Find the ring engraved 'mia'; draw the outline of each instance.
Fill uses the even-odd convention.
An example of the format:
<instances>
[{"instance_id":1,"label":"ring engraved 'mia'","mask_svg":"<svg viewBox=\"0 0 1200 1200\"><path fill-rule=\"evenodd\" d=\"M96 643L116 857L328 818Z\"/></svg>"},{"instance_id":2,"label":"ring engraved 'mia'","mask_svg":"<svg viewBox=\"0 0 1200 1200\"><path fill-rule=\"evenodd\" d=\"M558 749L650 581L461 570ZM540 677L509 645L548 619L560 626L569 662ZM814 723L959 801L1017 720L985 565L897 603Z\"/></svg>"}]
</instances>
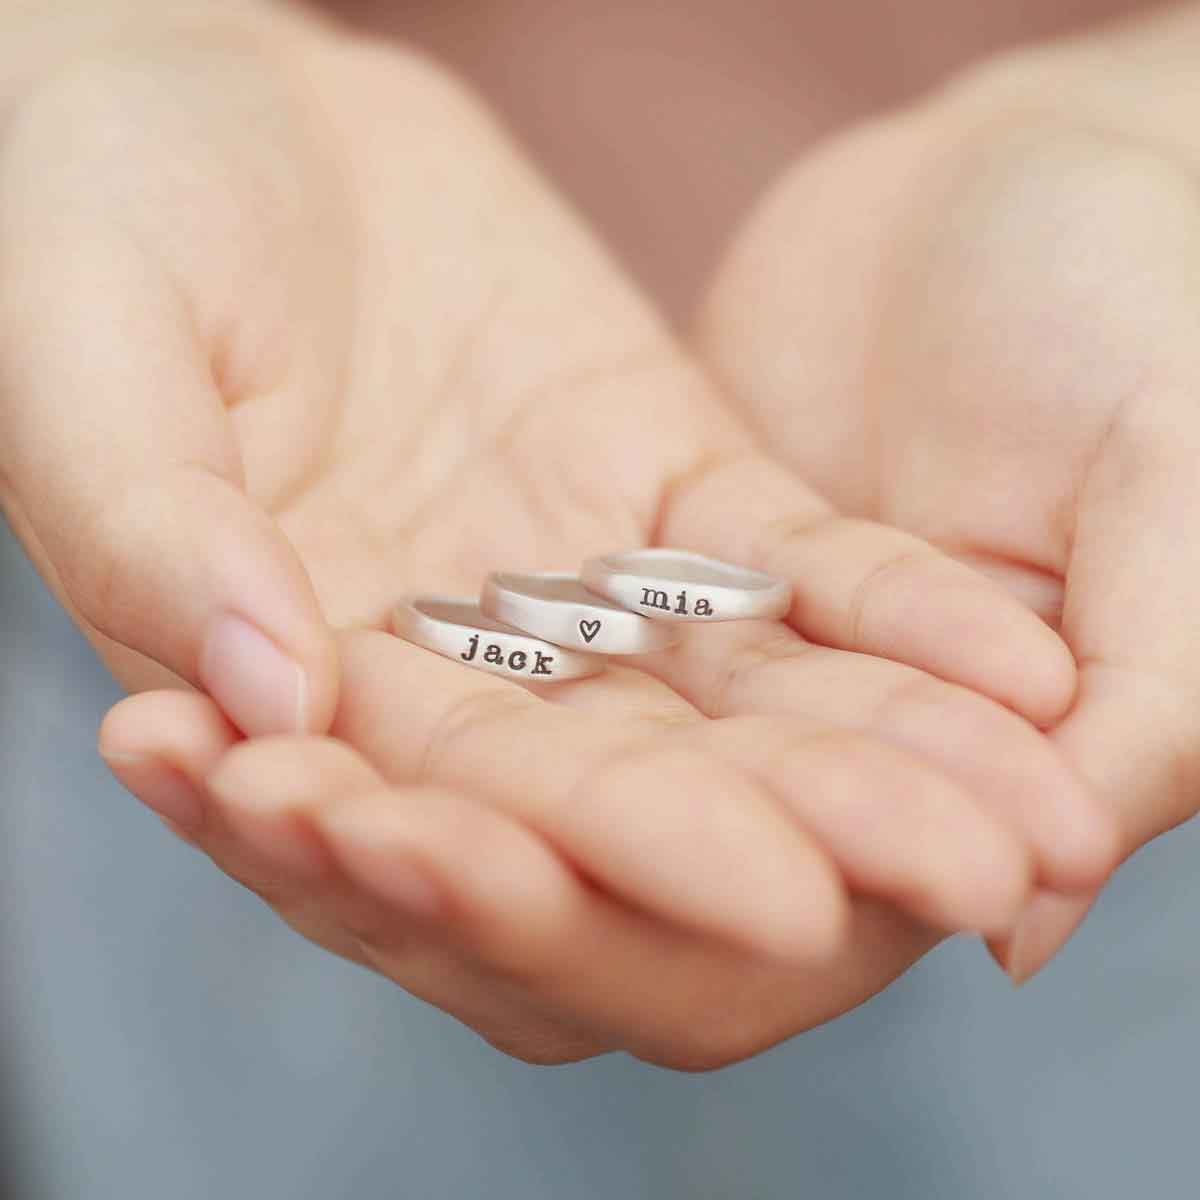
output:
<instances>
[{"instance_id":1,"label":"ring engraved 'mia'","mask_svg":"<svg viewBox=\"0 0 1200 1200\"><path fill-rule=\"evenodd\" d=\"M402 600L392 611L392 627L395 634L406 640L461 663L505 677L544 682L561 681L593 675L603 669L604 660L600 656L568 650L522 632L484 615L475 600L452 597L425 595Z\"/></svg>"},{"instance_id":2,"label":"ring engraved 'mia'","mask_svg":"<svg viewBox=\"0 0 1200 1200\"><path fill-rule=\"evenodd\" d=\"M781 618L791 606L791 589L786 582L768 574L687 551L667 549L641 549L589 559L582 567L581 578L587 588L631 610L657 621L720 621L755 618Z\"/></svg>"},{"instance_id":3,"label":"ring engraved 'mia'","mask_svg":"<svg viewBox=\"0 0 1200 1200\"><path fill-rule=\"evenodd\" d=\"M526 573L494 572L488 577L482 592L480 606L485 615L560 646L611 655L641 654L665 648L678 640L677 633L661 623L654 623L587 590L576 576L559 573Z\"/></svg>"}]
</instances>

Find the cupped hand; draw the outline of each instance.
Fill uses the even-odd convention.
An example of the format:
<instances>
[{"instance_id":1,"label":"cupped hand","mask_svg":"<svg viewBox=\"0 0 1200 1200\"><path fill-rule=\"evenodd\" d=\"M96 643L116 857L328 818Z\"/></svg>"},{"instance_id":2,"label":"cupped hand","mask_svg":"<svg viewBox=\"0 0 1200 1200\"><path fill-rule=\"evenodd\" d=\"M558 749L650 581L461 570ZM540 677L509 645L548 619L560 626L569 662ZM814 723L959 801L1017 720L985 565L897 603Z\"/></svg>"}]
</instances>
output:
<instances>
[{"instance_id":1,"label":"cupped hand","mask_svg":"<svg viewBox=\"0 0 1200 1200\"><path fill-rule=\"evenodd\" d=\"M764 441L844 512L902 527L1001 580L1060 630L1081 666L1080 695L1052 739L1098 790L1119 824L1125 854L1196 811L1200 789L1200 647L1195 615L1200 559L1200 205L1197 201L1200 9L1192 4L1154 20L989 62L912 109L838 138L793 168L738 237L702 313L696 338L701 355ZM1091 892L1072 898L1041 894L997 952L1018 980L1038 969L1070 933L1090 903Z\"/></svg>"},{"instance_id":2,"label":"cupped hand","mask_svg":"<svg viewBox=\"0 0 1200 1200\"><path fill-rule=\"evenodd\" d=\"M750 1051L869 995L945 929L1007 930L1034 880L1061 890L1095 885L1112 863L1106 817L1033 726L1054 723L1074 696L1074 666L1056 634L1002 589L908 534L839 514L792 470L775 464L626 281L471 99L430 64L308 25L271 22L84 57L31 89L9 118L0 163L0 245L9 270L0 324L5 509L39 567L118 676L131 687L188 682L212 696L156 691L120 705L102 731L102 747L120 777L224 865L322 940L421 989L494 1034L531 1010L586 1030L547 1055L618 1044L663 1061L700 1060L687 997L758 979L741 1016L714 1032L718 1060ZM703 627L674 650L540 696L414 649L382 632L390 602L409 589L474 591L490 567L572 569L588 554L645 543L688 547L780 573L796 590L788 622ZM478 914L523 870L553 924L518 979L594 954L590 992L522 994L498 1016L461 973L428 988L392 962L389 938L416 936L379 918L390 858L363 865L350 833L325 837L320 814L347 792L373 797L371 820L397 826L397 877L412 838L454 887L454 831L485 846L477 891L452 902ZM323 731L331 726L342 748L302 740L237 748L244 769L208 775L239 736ZM518 953L528 911L499 907L494 961L470 942L485 974ZM328 890L287 859L293 824L327 854ZM238 822L237 800L287 810L273 834ZM674 985L675 1038L649 1013ZM797 999L795 963L824 964ZM326 625L350 629L340 657ZM678 946L679 970L649 948Z\"/></svg>"},{"instance_id":3,"label":"cupped hand","mask_svg":"<svg viewBox=\"0 0 1200 1200\"><path fill-rule=\"evenodd\" d=\"M941 930L881 902L858 898L848 907L842 883L819 839L833 843L863 885L921 906L966 900L980 875L994 903L997 862L1011 852L975 820L970 800L932 769L878 740L847 731L755 718L709 721L649 675L621 667L596 680L560 685L555 705L495 677L458 667L380 631L341 634L345 687L331 736L241 738L208 697L181 691L141 693L111 711L100 736L120 778L169 817L176 831L271 904L295 930L334 953L369 967L463 1021L498 1048L532 1063L564 1062L619 1049L679 1069L708 1069L739 1060L854 1005L881 988L940 938ZM890 857L871 846L876 835L892 842Z\"/></svg>"}]
</instances>

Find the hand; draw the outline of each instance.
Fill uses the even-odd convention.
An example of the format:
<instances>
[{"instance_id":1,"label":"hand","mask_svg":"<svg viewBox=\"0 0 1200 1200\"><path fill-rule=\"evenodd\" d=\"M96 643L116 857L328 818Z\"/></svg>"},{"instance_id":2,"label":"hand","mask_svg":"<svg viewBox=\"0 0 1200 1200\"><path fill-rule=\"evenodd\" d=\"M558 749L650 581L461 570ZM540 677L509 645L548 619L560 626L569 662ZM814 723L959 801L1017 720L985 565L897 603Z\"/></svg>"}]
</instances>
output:
<instances>
[{"instance_id":1,"label":"hand","mask_svg":"<svg viewBox=\"0 0 1200 1200\"><path fill-rule=\"evenodd\" d=\"M6 509L37 563L121 679L133 688L164 679L150 659L213 697L158 691L119 705L100 735L117 775L212 855L322 940L413 984L391 955L411 927L379 918L388 871L354 874L353 850L320 826L326 806L348 790L369 792L409 840L434 811L413 784L453 795L425 853L454 887L452 833L506 840L484 857L506 880L536 859L551 928L536 947L542 972L593 952L592 984L620 981L636 1004L596 1013L581 994L534 993L518 1038L558 1057L617 1043L661 1061L714 1061L748 1052L867 996L946 929L1006 930L1035 879L1059 889L1094 885L1111 865L1111 834L1098 808L1029 722L1053 723L1073 697L1074 666L1055 634L1005 592L908 535L838 515L791 472L773 464L630 287L469 98L428 64L299 23L270 37L242 35L86 60L35 88L14 114L3 150L0 244L13 272L0 325ZM367 631L384 625L389 603L410 587L474 590L491 566L572 568L588 553L654 542L695 548L785 574L797 594L788 625L756 622L697 630L679 649L542 697L434 658L378 631L347 634L341 700L334 703L338 668L320 622ZM288 790L285 818L258 839L235 809L270 803L279 742L237 749L244 768L205 782L239 734L326 728L347 743L328 778L308 741L283 744L310 788ZM470 970L501 970L525 935L525 910L498 909L494 960L448 972L435 997L482 1029L512 1029L512 1014L475 1012ZM720 1002L748 980L755 996L728 1027L645 1027L670 981L679 1021L702 984ZM319 842L368 916L360 923L287 858L293 824ZM303 687L264 687L266 654L251 632L219 621L237 611L299 666ZM542 1039L541 1006L588 1035ZM592 903L635 923L628 937L581 914ZM663 977L661 947L698 966ZM909 915L846 899L846 884ZM797 961L811 984L796 998Z\"/></svg>"},{"instance_id":2,"label":"hand","mask_svg":"<svg viewBox=\"0 0 1200 1200\"><path fill-rule=\"evenodd\" d=\"M343 689L331 738L240 738L209 698L182 692L148 692L118 703L101 729L101 745L121 779L171 817L176 831L270 903L296 930L333 952L378 971L472 1026L498 1048L531 1062L562 1062L617 1049L678 1069L708 1069L734 1062L852 1007L884 986L969 913L993 904L999 863L1010 851L979 818L974 801L929 767L883 740L811 719L739 716L710 720L648 672L617 667L596 678L553 687L554 705L514 685L439 658L381 631L342 634ZM860 893L848 909L823 845Z\"/></svg>"},{"instance_id":3,"label":"hand","mask_svg":"<svg viewBox=\"0 0 1200 1200\"><path fill-rule=\"evenodd\" d=\"M1125 854L1195 812L1200 791L1200 647L1194 614L1200 581L1200 326L1200 213L1196 193L1200 9L1191 4L1155 20L989 63L917 107L836 140L794 167L737 239L698 326L700 354L763 439L842 511L900 526L995 576L1060 629L1081 665L1080 695L1053 740L1102 795L1119 824ZM1092 895L1041 896L997 952L1014 977L1022 980L1046 962L1082 916Z\"/></svg>"},{"instance_id":4,"label":"hand","mask_svg":"<svg viewBox=\"0 0 1200 1200\"><path fill-rule=\"evenodd\" d=\"M119 776L155 805L169 788L176 831L270 903L292 927L324 948L381 973L466 1023L499 1049L533 1063L564 1062L618 1049L675 1069L708 1069L734 1062L845 1010L881 988L937 941L942 933L879 902L858 898L849 910L828 859L788 822L835 843L860 882L918 904L973 902L975 876L994 880L1003 846L977 822L970 800L932 771L874 738L757 718L708 721L663 685L632 669L558 687L562 704L549 705L515 686L455 665L379 631L342 634L344 686L333 738L268 737L242 740L209 698L180 691L142 693L119 703L105 720L100 739ZM871 843L892 840L891 857Z\"/></svg>"}]
</instances>

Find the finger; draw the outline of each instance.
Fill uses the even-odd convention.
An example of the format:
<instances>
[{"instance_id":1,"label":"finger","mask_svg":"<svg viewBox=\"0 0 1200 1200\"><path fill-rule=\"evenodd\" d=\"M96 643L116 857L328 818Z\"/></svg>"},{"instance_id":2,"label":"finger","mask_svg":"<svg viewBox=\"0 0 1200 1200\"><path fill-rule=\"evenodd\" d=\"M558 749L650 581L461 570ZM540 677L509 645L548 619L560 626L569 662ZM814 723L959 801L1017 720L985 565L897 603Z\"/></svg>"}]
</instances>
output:
<instances>
[{"instance_id":1,"label":"finger","mask_svg":"<svg viewBox=\"0 0 1200 1200\"><path fill-rule=\"evenodd\" d=\"M832 723L807 713L788 720L747 717L708 723L662 680L630 668L616 668L551 693L563 703L587 711L625 715L694 728L693 744L706 746L763 782L784 800L836 862L851 887L890 901L925 923L945 930L1010 931L1028 896L1031 864L1023 846L965 790L915 756L870 738L845 733Z\"/></svg>"},{"instance_id":2,"label":"finger","mask_svg":"<svg viewBox=\"0 0 1200 1200\"><path fill-rule=\"evenodd\" d=\"M916 755L865 736L829 729L798 742L788 722L750 717L722 721L711 726L710 743L723 758L758 776L787 804L839 864L851 887L895 904L921 922L949 931L1008 932L1029 896L1031 859L1021 842L966 792Z\"/></svg>"},{"instance_id":3,"label":"finger","mask_svg":"<svg viewBox=\"0 0 1200 1200\"><path fill-rule=\"evenodd\" d=\"M101 755L124 787L160 816L173 832L208 855L222 871L269 901L296 930L333 952L354 961L363 961L359 945L323 913L319 900L310 892L287 887L289 875L302 863L310 872L317 857L302 829L253 827L257 839L247 839L243 831L231 829L220 806L216 806L205 784L205 777L241 739L211 699L195 693L170 690L141 693L117 703L103 721L98 738Z\"/></svg>"},{"instance_id":4,"label":"finger","mask_svg":"<svg viewBox=\"0 0 1200 1200\"><path fill-rule=\"evenodd\" d=\"M1082 659L1079 703L1055 734L1055 741L1093 783L1117 819L1125 854L1195 814L1200 793L1200 645L1194 635L1195 592L1200 576L1200 553L1192 533L1200 516L1200 494L1195 485L1195 459L1200 439L1185 436L1194 423L1180 421L1170 444L1145 461L1137 441L1125 448L1117 437L1109 458L1099 463L1081 500L1081 517L1066 586L1064 630ZM1065 942L1083 918L1093 897L1085 894L1068 905L1044 901L1030 907L1000 957L1013 978L1024 979L1040 970Z\"/></svg>"},{"instance_id":5,"label":"finger","mask_svg":"<svg viewBox=\"0 0 1200 1200\"><path fill-rule=\"evenodd\" d=\"M99 752L120 781L180 834L210 855L227 873L256 890L271 891L274 874L255 871L265 845L272 859L310 868L316 858L310 839L305 839L300 829L246 816L239 827L231 826L224 811L207 791L206 778L243 739L212 700L197 693L167 690L141 693L117 703L105 717L98 735ZM332 772L320 757L306 765L310 788L330 783ZM359 764L358 788L382 783L363 761L350 757ZM284 772L285 786L296 781L295 772ZM332 778L343 779L345 768Z\"/></svg>"},{"instance_id":6,"label":"finger","mask_svg":"<svg viewBox=\"0 0 1200 1200\"><path fill-rule=\"evenodd\" d=\"M524 847L525 835L507 830L505 817L453 795L422 789L386 789L379 774L349 747L330 739L275 737L242 744L207 776L207 788L226 828L243 842L244 852L255 860L257 875L274 879L269 901L292 925L311 938L314 930L337 929L340 954L352 947L353 957L460 1019L507 1052L532 1061L567 1061L602 1052L606 1047L570 1023L544 1011L470 952L468 932L483 923L492 937L520 944L529 923L511 918L532 887L544 882L512 849ZM345 871L345 860L356 861L336 832L348 817L381 804L388 810L390 835L375 844L375 875ZM471 850L486 841L493 856L477 865ZM556 896L544 889L536 894L536 904L552 908ZM570 874L558 868L556 883Z\"/></svg>"},{"instance_id":7,"label":"finger","mask_svg":"<svg viewBox=\"0 0 1200 1200\"><path fill-rule=\"evenodd\" d=\"M150 256L117 231L99 235L77 207L51 217L13 186L0 210L0 242L8 263L0 319L0 419L6 432L0 448L4 505L20 538L58 596L86 628L150 659L210 693L239 728L248 733L324 728L335 704L336 666L332 643L304 568L284 536L243 491L241 460L205 348L196 337L185 299Z\"/></svg>"},{"instance_id":8,"label":"finger","mask_svg":"<svg viewBox=\"0 0 1200 1200\"><path fill-rule=\"evenodd\" d=\"M419 780L485 797L538 832L596 882L651 913L776 953L806 956L826 954L836 944L845 915L845 900L832 865L782 808L758 785L705 753L676 750L663 730L639 721L586 714L542 702L521 689L440 658L384 633L345 634L341 642L346 689L333 732L362 750L393 781Z\"/></svg>"},{"instance_id":9,"label":"finger","mask_svg":"<svg viewBox=\"0 0 1200 1200\"><path fill-rule=\"evenodd\" d=\"M596 1046L623 1048L650 1061L682 1069L709 1068L742 1059L831 1016L871 994L937 940L937 935L886 910L864 905L853 914L852 934L828 965L790 963L748 955L731 945L652 921L584 888L524 829L525 845L450 834L437 850L423 843L423 862L455 888L456 934L487 971L528 997L530 1011L555 1013L564 1025L587 1031ZM411 831L386 795L374 803L345 807L323 824L342 865L366 887L386 888L398 844L410 843Z\"/></svg>"},{"instance_id":10,"label":"finger","mask_svg":"<svg viewBox=\"0 0 1200 1200\"><path fill-rule=\"evenodd\" d=\"M1195 597L1200 578L1200 549L1193 534L1200 511L1200 490L1196 487L1195 464L1200 434L1188 438L1182 421L1171 447L1149 461L1137 462L1138 448L1114 453L1117 461L1099 467L1083 500L1075 550L1067 575L1064 627L1081 660L1081 693L1075 709L1054 736L1095 782L1120 819L1129 850L1194 814L1200 789L1200 646L1195 634Z\"/></svg>"},{"instance_id":11,"label":"finger","mask_svg":"<svg viewBox=\"0 0 1200 1200\"><path fill-rule=\"evenodd\" d=\"M100 755L120 782L186 840L197 841L207 821L207 805L199 780L238 741L240 735L212 700L198 693L179 690L141 692L119 702L108 711L99 728L97 742Z\"/></svg>"},{"instance_id":12,"label":"finger","mask_svg":"<svg viewBox=\"0 0 1200 1200\"><path fill-rule=\"evenodd\" d=\"M864 699L868 713L881 706L879 694L847 695L829 711L824 703L825 687L810 688L822 701L779 720L779 686L764 682L762 716L708 722L663 679L629 667L611 667L602 674L543 692L580 711L620 715L673 726L693 746L711 749L743 771L757 777L787 804L836 862L852 886L900 905L918 919L947 930L1010 930L1029 891L1030 857L1014 833L1028 832L1006 812L1004 821L920 757L868 737L839 731L837 720L859 720ZM760 648L764 639L773 638L802 649L799 637L763 621L756 632L742 622L726 634L745 646L745 661L770 661ZM1040 749L1043 740L1012 714L998 708L1004 729L1009 721ZM944 717L926 709L931 730L946 730ZM1007 803L1011 779L1001 779L992 791ZM980 746L954 744L971 765ZM686 647L661 657L694 663ZM714 653L715 662L743 661L726 650ZM854 666L852 656L821 650L830 657ZM936 681L928 680L929 689L954 692ZM759 639L753 651L740 638ZM902 679L916 674L898 667ZM685 675L670 676L677 685Z\"/></svg>"},{"instance_id":13,"label":"finger","mask_svg":"<svg viewBox=\"0 0 1200 1200\"><path fill-rule=\"evenodd\" d=\"M209 856L220 869L273 904L294 929L333 952L353 961L364 962L359 945L326 915L312 892L288 887L289 871L294 873L301 862L310 870L316 854L300 829L259 830L257 843L232 830L206 787L205 777L240 740L240 736L211 699L196 693L169 690L141 693L118 703L106 716L99 733L99 751L117 778L132 794L158 814L173 832Z\"/></svg>"},{"instance_id":14,"label":"finger","mask_svg":"<svg viewBox=\"0 0 1200 1200\"><path fill-rule=\"evenodd\" d=\"M270 738L243 743L210 774L210 794L228 828L306 826L329 851L329 860L298 859L274 837L263 842L252 876L273 881L271 899L293 925L328 948L371 966L464 1021L502 1050L532 1062L570 1061L621 1045L649 1061L687 1069L707 1068L738 1060L858 1002L887 982L937 938L876 906L857 905L851 938L829 971L747 959L723 945L681 935L614 904L586 885L533 835L490 809L466 804L462 798L417 788L355 793L372 772L346 748L323 739ZM444 901L433 921L405 869L425 872ZM129 744L121 726L155 698L143 695L126 702L122 721L110 723L110 747ZM207 752L200 738L176 758L193 776ZM289 888L329 918L321 928L303 915ZM331 876L330 859L343 875Z\"/></svg>"},{"instance_id":15,"label":"finger","mask_svg":"<svg viewBox=\"0 0 1200 1200\"><path fill-rule=\"evenodd\" d=\"M1008 975L1014 984L1019 986L1039 971L1062 947L1083 921L1099 892L1070 896L1040 891L1034 895L1010 934L988 941L988 949L995 961Z\"/></svg>"},{"instance_id":16,"label":"finger","mask_svg":"<svg viewBox=\"0 0 1200 1200\"><path fill-rule=\"evenodd\" d=\"M657 674L620 666L547 693L584 712L610 712L695 730L695 739L759 778L783 799L831 856L853 888L902 904L918 919L945 929L1010 929L1027 893L1031 863L1025 845L1049 859L1049 876L1074 881L1081 864L1086 878L1100 878L1110 869L1114 838L1076 860L1072 820L1097 821L1096 803L1023 721L986 701L887 663L874 691L850 687L857 666L868 683L877 660L811 647L777 625L738 623L708 645L713 629L695 632L696 650L713 650L713 674L724 688L742 670L781 660L803 665L809 653L826 656L826 669L844 694L829 705L827 679L809 677L809 704L778 704L789 692L774 679L763 679L759 706L717 706L715 717L750 711L763 715L708 722ZM687 646L642 662L679 685L689 683L685 671L664 670L664 660L695 662ZM871 720L871 715L890 712L889 696L911 697L901 720ZM1004 751L1003 735L1017 732L1016 763L1033 751L1033 769L1022 770ZM952 709L960 700L977 719L948 721L937 702ZM986 735L995 712L1001 739ZM792 680L798 696L806 696L800 680ZM710 678L707 696L716 695L716 679ZM853 727L872 731L872 736L855 736ZM880 742L879 732L903 749ZM1043 780L1038 764L1050 768Z\"/></svg>"},{"instance_id":17,"label":"finger","mask_svg":"<svg viewBox=\"0 0 1200 1200\"><path fill-rule=\"evenodd\" d=\"M902 906L919 920L945 930L1010 930L1029 893L1031 860L1017 822L996 817L969 792L917 754L844 729L812 708L782 719L774 702L780 689L768 687L771 701L759 716L706 721L661 679L630 668L616 668L572 685L563 702L586 711L616 711L645 720L673 723L683 743L710 749L742 771L756 777L788 806L832 857L852 887ZM781 637L778 625L763 623L759 637ZM1028 728L1016 717L998 710L1020 728ZM799 643L793 633L781 636ZM930 679L931 689L944 686Z\"/></svg>"},{"instance_id":18,"label":"finger","mask_svg":"<svg viewBox=\"0 0 1200 1200\"><path fill-rule=\"evenodd\" d=\"M309 810L319 802L329 809L382 786L381 776L348 748L328 739L267 737L244 743L210 699L190 692L146 692L117 703L101 724L100 751L124 785L226 871L265 900L297 931L337 955L384 972L410 990L458 1016L503 1050L533 1062L570 1061L605 1049L580 1029L530 1010L527 999L505 995L509 984L446 948L444 932L422 923L420 941L413 930L425 915L415 892L403 908L403 860L389 873L386 904L343 876L311 825ZM363 939L370 932L393 952L384 964ZM214 771L223 784L214 790L207 783ZM524 933L518 925L511 935L518 941ZM396 957L404 947L402 971Z\"/></svg>"},{"instance_id":19,"label":"finger","mask_svg":"<svg viewBox=\"0 0 1200 1200\"><path fill-rule=\"evenodd\" d=\"M758 779L788 806L836 862L850 886L900 905L921 921L946 930L1009 930L1029 891L1031 862L1025 831L1009 814L997 815L922 756L839 726L839 719L816 704L781 718L776 702L780 690L768 684L764 715L707 721L662 679L628 667L610 670L572 685L562 702L587 711L616 711L640 719L672 723L685 743L706 747ZM794 644L799 638L763 622L760 638L780 638ZM1028 728L1011 714L998 710L1020 728ZM833 658L853 660L843 653L822 651ZM845 698L852 712L861 697ZM945 687L929 679L932 690Z\"/></svg>"},{"instance_id":20,"label":"finger","mask_svg":"<svg viewBox=\"0 0 1200 1200\"><path fill-rule=\"evenodd\" d=\"M1056 721L1071 704L1076 684L1073 659L1059 636L1003 587L910 534L868 521L841 517L786 470L756 452L717 459L674 484L656 533L659 543L687 547L770 572L789 581L795 593L789 623L806 638L822 644L900 661L990 696L1044 727Z\"/></svg>"},{"instance_id":21,"label":"finger","mask_svg":"<svg viewBox=\"0 0 1200 1200\"><path fill-rule=\"evenodd\" d=\"M1047 887L1072 891L1099 883L1112 868L1120 847L1112 819L1092 790L1038 731L1017 715L972 692L922 674L901 664L812 645L778 623L742 622L687 633L679 646L641 661L644 666L713 716L782 716L870 734L918 754L965 790L973 806L1001 823L1033 851L1038 877Z\"/></svg>"},{"instance_id":22,"label":"finger","mask_svg":"<svg viewBox=\"0 0 1200 1200\"><path fill-rule=\"evenodd\" d=\"M729 947L650 921L595 891L526 827L459 795L421 787L353 792L359 769L346 758L345 786L337 786L336 761L349 751L321 739L276 739L244 743L209 778L223 805L286 810L309 825L361 896L348 916L376 968L476 1028L502 1049L533 1061L559 1061L620 1046L652 1061L685 1068L710 1067L745 1057L864 998L936 940L934 935L882 909L861 905L854 917L854 943L840 948L834 971L751 958ZM362 895L376 903L375 916L364 915ZM423 883L415 891L410 880L414 869Z\"/></svg>"}]
</instances>

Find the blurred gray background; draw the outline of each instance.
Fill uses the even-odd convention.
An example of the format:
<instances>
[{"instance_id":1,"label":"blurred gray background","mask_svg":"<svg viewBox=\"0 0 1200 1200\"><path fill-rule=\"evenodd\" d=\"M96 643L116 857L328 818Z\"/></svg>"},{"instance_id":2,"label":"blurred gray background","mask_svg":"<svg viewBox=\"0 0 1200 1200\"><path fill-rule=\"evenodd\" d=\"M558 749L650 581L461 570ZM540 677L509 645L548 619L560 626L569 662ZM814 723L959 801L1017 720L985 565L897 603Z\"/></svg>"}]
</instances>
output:
<instances>
[{"instance_id":1,"label":"blurred gray background","mask_svg":"<svg viewBox=\"0 0 1200 1200\"><path fill-rule=\"evenodd\" d=\"M703 1076L678 1076L617 1057L558 1069L533 1068L504 1058L451 1019L301 941L261 904L172 837L113 781L94 751L95 727L118 692L0 524L0 1137L11 1196L19 1200L404 1198L559 1200L594 1197L712 1200L825 1200L1053 1197L1068 1200L1195 1196L1200 980L1195 931L1200 911L1200 827L1187 827L1153 845L1124 868L1070 948L1040 977L1016 993L975 944L959 940L929 957L890 990L854 1013L742 1066Z\"/></svg>"}]
</instances>

